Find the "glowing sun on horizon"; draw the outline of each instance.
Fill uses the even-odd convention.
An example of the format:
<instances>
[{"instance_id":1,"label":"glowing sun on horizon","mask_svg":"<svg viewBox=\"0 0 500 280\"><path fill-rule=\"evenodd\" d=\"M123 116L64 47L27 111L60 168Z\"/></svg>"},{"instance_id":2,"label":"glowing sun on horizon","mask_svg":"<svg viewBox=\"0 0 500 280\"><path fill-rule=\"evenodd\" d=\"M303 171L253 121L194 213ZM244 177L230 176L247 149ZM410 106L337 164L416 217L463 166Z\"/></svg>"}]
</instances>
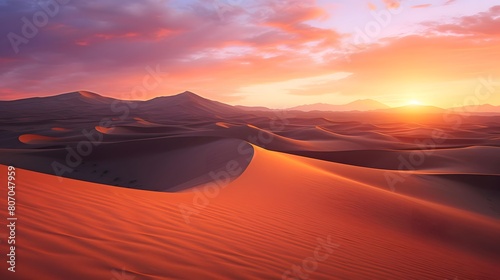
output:
<instances>
[{"instance_id":1,"label":"glowing sun on horizon","mask_svg":"<svg viewBox=\"0 0 500 280\"><path fill-rule=\"evenodd\" d=\"M420 106L424 104L421 102L421 101L413 99L414 100L410 100L409 103L408 101L409 105L414 106Z\"/></svg>"}]
</instances>

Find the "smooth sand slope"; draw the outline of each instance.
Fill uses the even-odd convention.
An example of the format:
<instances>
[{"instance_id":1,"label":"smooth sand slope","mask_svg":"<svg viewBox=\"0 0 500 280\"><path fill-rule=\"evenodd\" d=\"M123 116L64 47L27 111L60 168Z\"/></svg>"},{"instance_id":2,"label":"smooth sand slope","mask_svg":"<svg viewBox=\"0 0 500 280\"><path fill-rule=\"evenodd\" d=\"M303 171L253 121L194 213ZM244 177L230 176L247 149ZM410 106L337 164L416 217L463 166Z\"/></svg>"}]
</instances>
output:
<instances>
[{"instance_id":1,"label":"smooth sand slope","mask_svg":"<svg viewBox=\"0 0 500 280\"><path fill-rule=\"evenodd\" d=\"M273 152L255 147L253 159L243 174L233 182L218 189L201 187L177 193L162 193L108 186L69 179L60 180L54 176L22 170L17 173L18 226L17 247L18 260L16 274L8 273L4 262L0 274L0 279L118 279L116 275L132 279L307 279L384 279L496 279L500 273L497 263L500 256L500 225L497 219L462 209L459 201L453 207L440 204L438 199L399 194L385 190L377 180L371 181L369 175L358 181L353 180L360 168ZM301 267L304 258L306 270L302 268L296 272L301 277L293 278L293 265ZM6 167L0 166L0 180L5 181ZM209 197L200 198L199 193L208 191ZM187 216L182 214L180 209L193 211ZM408 184L418 187L418 181L409 180ZM6 243L1 242L2 253L6 251ZM7 197L4 188L1 197ZM1 208L6 208L3 198ZM369 172L383 172L373 169Z\"/></svg>"}]
</instances>

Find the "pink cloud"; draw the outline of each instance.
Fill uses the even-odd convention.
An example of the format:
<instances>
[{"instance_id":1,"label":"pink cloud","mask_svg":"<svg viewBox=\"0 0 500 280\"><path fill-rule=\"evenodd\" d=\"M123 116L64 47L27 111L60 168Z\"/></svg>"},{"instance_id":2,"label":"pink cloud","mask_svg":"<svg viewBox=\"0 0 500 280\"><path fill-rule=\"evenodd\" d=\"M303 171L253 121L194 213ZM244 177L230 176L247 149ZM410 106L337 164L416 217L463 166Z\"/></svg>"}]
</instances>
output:
<instances>
[{"instance_id":1,"label":"pink cloud","mask_svg":"<svg viewBox=\"0 0 500 280\"><path fill-rule=\"evenodd\" d=\"M221 18L211 0L206 0L179 9L154 1L135 10L136 0L116 0L108 3L73 2L28 44L22 46L22 51L15 56L10 48L0 48L0 93L4 97L24 97L86 89L116 97L129 92L142 81L147 72L146 67L159 68L163 79L162 85L146 94L145 98L191 90L222 101L234 101L239 97L231 95L243 86L330 74L339 71L354 73L344 80L314 86L294 94L323 93L341 91L346 94L368 93L373 90L389 92L395 83L466 79L486 69L497 69L499 46L498 6L477 15L453 19L449 23L431 22L426 24L427 34L400 38L389 38L380 45L373 45L366 49L356 49L350 55L350 61L345 61L336 53L345 35L326 25L329 13L312 1L285 1L257 0L244 9L236 6ZM22 14L0 10L0 15L8 22L17 22ZM318 60L312 56L323 51L335 53ZM389 8L399 7L399 1L385 0ZM8 24L0 27L0 31L10 31ZM25 4L20 1L12 3L26 9Z\"/></svg>"},{"instance_id":2,"label":"pink cloud","mask_svg":"<svg viewBox=\"0 0 500 280\"><path fill-rule=\"evenodd\" d=\"M228 13L221 19L211 1L198 3L180 10L156 1L151 1L137 8L136 2L130 0L104 2L72 2L35 38L28 44L21 46L21 52L16 56L9 47L0 49L0 61L5 62L0 65L0 93L7 93L4 89L15 88L20 97L33 96L78 90L83 88L111 95L118 95L122 92L127 92L141 81L146 72L144 67L160 65L166 79L177 77L176 81L165 82L163 87L149 93L150 97L195 88L207 88L207 82L197 84L199 80L208 79L217 81L209 86L216 95L232 92L240 86L258 82L291 78L322 72L315 68L315 63L308 55L296 55L302 50L330 48L338 44L341 37L335 30L313 26L310 21L324 20L329 14L312 1L279 1L256 1L255 7ZM232 47L251 50L252 55L235 52L227 57L210 57L212 51L216 53ZM21 16L11 12L6 21L16 22ZM300 64L303 70L290 70ZM0 26L0 30L11 30L4 26ZM309 43L317 44L312 48Z\"/></svg>"},{"instance_id":3,"label":"pink cloud","mask_svg":"<svg viewBox=\"0 0 500 280\"><path fill-rule=\"evenodd\" d=\"M450 23L445 24L437 22L430 22L426 23L430 32L446 33L448 34L473 36L478 37L500 36L500 6L493 6L488 11L479 13L475 15L456 18Z\"/></svg>"},{"instance_id":4,"label":"pink cloud","mask_svg":"<svg viewBox=\"0 0 500 280\"><path fill-rule=\"evenodd\" d=\"M394 9L395 9L399 8L400 4L400 1L398 0L383 0L383 1L387 8Z\"/></svg>"},{"instance_id":5,"label":"pink cloud","mask_svg":"<svg viewBox=\"0 0 500 280\"><path fill-rule=\"evenodd\" d=\"M415 5L411 7L413 8L427 8L432 6L432 4L419 4L421 5Z\"/></svg>"}]
</instances>

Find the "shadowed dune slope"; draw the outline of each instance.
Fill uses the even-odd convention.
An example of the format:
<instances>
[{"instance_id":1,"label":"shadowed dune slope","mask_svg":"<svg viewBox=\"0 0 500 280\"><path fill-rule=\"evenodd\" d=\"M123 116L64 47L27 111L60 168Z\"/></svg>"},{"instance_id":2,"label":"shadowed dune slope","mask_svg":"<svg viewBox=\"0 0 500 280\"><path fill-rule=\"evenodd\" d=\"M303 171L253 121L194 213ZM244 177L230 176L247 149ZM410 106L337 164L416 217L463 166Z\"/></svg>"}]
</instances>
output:
<instances>
[{"instance_id":1,"label":"shadowed dune slope","mask_svg":"<svg viewBox=\"0 0 500 280\"><path fill-rule=\"evenodd\" d=\"M135 140L124 140L117 142L105 142L94 145L88 141L84 149L75 142L70 147L65 144L57 147L49 147L42 149L0 149L0 162L43 173L92 182L138 189L162 191L177 191L213 181L214 174L227 169L234 169L230 176L231 180L239 176L245 169L252 158L253 152L251 145L243 141L236 139L212 137L160 137L156 138ZM85 154L78 152L85 150Z\"/></svg>"}]
</instances>

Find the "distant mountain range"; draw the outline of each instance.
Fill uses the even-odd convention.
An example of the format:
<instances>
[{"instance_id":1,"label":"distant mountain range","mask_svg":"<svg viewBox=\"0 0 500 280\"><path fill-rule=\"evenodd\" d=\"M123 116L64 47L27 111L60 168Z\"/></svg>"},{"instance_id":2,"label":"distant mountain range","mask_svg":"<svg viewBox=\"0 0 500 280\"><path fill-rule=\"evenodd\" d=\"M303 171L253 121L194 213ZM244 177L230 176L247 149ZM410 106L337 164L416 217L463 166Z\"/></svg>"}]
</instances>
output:
<instances>
[{"instance_id":1,"label":"distant mountain range","mask_svg":"<svg viewBox=\"0 0 500 280\"><path fill-rule=\"evenodd\" d=\"M496 106L488 104L482 104L484 105L471 106L457 107L448 109L454 111L458 112L477 113L500 113L500 106Z\"/></svg>"},{"instance_id":2,"label":"distant mountain range","mask_svg":"<svg viewBox=\"0 0 500 280\"><path fill-rule=\"evenodd\" d=\"M379 110L375 110L375 112L391 113L396 114L418 114L422 113L429 114L443 114L448 111L447 110L439 107L423 105L405 105L407 106L396 107L383 109Z\"/></svg>"},{"instance_id":3,"label":"distant mountain range","mask_svg":"<svg viewBox=\"0 0 500 280\"><path fill-rule=\"evenodd\" d=\"M56 119L79 118L83 116L87 118L118 117L125 114L129 117L148 117L166 120L177 120L202 117L220 119L252 114L257 115L263 115L271 113L273 109L262 107L234 106L204 98L194 93L187 91L176 95L159 97L145 101L126 101L102 96L98 94L86 91L79 91L54 96L30 98L10 101L0 101L0 117L7 119L14 117L20 118L25 117L36 117L41 120L49 118ZM317 115L326 112L332 113L339 112L372 112L395 113L437 114L445 112L445 109L429 106L408 106L393 108L374 100L364 99L341 105L323 104L321 103L294 107L287 110L302 114L300 116ZM463 107L448 109L457 112L480 114L500 113L500 106L486 105Z\"/></svg>"},{"instance_id":4,"label":"distant mountain range","mask_svg":"<svg viewBox=\"0 0 500 280\"><path fill-rule=\"evenodd\" d=\"M296 110L308 112L313 111L335 111L339 112L350 111L371 111L376 110L389 109L390 107L380 102L370 99L366 99L362 100L357 100L353 102L347 104L341 105L336 105L320 103L299 106L290 108L289 110Z\"/></svg>"},{"instance_id":5,"label":"distant mountain range","mask_svg":"<svg viewBox=\"0 0 500 280\"><path fill-rule=\"evenodd\" d=\"M49 118L73 118L82 116L99 118L103 116L116 117L127 115L129 117L139 116L144 117L150 116L160 119L185 119L191 117L228 117L241 114L244 114L244 110L236 107L219 102L207 99L188 91L176 95L159 97L145 101L135 101L121 100L102 96L98 94L86 91L79 91L54 96L30 98L10 101L0 101L0 117L10 118L8 117L34 116L42 119Z\"/></svg>"},{"instance_id":6,"label":"distant mountain range","mask_svg":"<svg viewBox=\"0 0 500 280\"><path fill-rule=\"evenodd\" d=\"M204 98L196 94L189 91L184 92L176 95L159 97L146 101L133 101L138 105L136 109L146 115L151 114L156 114L160 113L164 116L168 116L172 118L182 117L183 118L188 118L191 116L195 116L224 117L236 115L243 113L241 109L230 105Z\"/></svg>"}]
</instances>

